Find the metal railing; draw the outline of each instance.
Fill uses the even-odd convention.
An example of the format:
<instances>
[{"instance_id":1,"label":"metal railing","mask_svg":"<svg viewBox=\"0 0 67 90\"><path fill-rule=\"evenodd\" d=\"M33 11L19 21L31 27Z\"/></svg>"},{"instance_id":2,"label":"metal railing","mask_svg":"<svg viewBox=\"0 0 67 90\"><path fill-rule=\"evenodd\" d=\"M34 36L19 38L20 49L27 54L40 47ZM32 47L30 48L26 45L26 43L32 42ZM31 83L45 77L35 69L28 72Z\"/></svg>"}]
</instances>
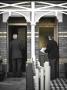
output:
<instances>
[{"instance_id":1,"label":"metal railing","mask_svg":"<svg viewBox=\"0 0 67 90\"><path fill-rule=\"evenodd\" d=\"M44 65L44 67L40 66L39 61L38 63L38 67L35 68L35 75L33 76L34 80L34 84L35 90L50 90L50 69L49 62L45 62Z\"/></svg>"}]
</instances>

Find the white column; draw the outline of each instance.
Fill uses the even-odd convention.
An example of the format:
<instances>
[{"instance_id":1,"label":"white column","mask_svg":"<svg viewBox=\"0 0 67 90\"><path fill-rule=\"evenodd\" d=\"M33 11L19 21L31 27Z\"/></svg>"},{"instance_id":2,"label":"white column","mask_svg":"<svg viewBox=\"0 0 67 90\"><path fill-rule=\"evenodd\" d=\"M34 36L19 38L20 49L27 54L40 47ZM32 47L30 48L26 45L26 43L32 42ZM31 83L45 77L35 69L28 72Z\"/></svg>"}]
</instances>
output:
<instances>
[{"instance_id":1,"label":"white column","mask_svg":"<svg viewBox=\"0 0 67 90\"><path fill-rule=\"evenodd\" d=\"M31 16L31 57L33 60L34 62L35 60L35 17L34 13L35 15L34 10L35 6L35 2L31 2L31 9L32 7Z\"/></svg>"}]
</instances>

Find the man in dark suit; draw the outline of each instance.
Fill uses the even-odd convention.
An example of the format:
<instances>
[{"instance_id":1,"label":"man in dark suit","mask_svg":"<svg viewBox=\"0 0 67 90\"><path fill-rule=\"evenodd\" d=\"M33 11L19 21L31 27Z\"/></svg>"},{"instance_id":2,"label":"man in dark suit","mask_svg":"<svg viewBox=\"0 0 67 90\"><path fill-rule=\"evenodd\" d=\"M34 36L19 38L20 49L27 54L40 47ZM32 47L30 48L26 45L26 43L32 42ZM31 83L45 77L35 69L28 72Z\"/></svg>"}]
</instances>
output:
<instances>
[{"instance_id":1,"label":"man in dark suit","mask_svg":"<svg viewBox=\"0 0 67 90\"><path fill-rule=\"evenodd\" d=\"M45 52L48 53L49 62L51 67L51 79L55 79L57 76L56 77L57 73L57 62L59 55L59 51L57 43L51 36L48 36L47 46Z\"/></svg>"},{"instance_id":2,"label":"man in dark suit","mask_svg":"<svg viewBox=\"0 0 67 90\"><path fill-rule=\"evenodd\" d=\"M22 46L20 42L17 38L17 34L13 34L13 39L10 44L11 49L12 59L13 71L13 75L15 76L18 75L16 76L21 76L21 70L22 58L22 50L23 44Z\"/></svg>"}]
</instances>

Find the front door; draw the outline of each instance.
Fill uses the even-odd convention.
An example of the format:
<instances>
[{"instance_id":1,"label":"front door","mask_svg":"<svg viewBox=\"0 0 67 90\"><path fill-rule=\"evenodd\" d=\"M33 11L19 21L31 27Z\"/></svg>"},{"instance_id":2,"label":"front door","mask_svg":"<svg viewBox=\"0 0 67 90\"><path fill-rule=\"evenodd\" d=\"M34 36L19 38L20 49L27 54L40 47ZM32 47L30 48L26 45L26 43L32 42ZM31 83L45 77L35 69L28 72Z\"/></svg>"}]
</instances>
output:
<instances>
[{"instance_id":1,"label":"front door","mask_svg":"<svg viewBox=\"0 0 67 90\"><path fill-rule=\"evenodd\" d=\"M18 38L21 42L21 44L22 42L24 47L23 52L22 65L21 69L22 67L22 72L25 72L26 67L27 53L27 27L25 26L14 25L10 25L8 26L9 38L9 72L12 72L12 59L10 47L10 43L12 39L12 35L15 33L19 34L18 35Z\"/></svg>"}]
</instances>

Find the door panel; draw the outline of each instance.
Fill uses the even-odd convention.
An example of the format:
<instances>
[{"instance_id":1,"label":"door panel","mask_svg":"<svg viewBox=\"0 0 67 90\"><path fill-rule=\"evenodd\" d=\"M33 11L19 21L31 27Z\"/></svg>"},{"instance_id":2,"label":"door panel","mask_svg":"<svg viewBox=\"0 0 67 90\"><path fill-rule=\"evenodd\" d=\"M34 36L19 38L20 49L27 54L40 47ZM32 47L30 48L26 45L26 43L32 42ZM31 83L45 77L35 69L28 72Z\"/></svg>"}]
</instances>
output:
<instances>
[{"instance_id":1,"label":"door panel","mask_svg":"<svg viewBox=\"0 0 67 90\"><path fill-rule=\"evenodd\" d=\"M26 26L22 27L19 27L18 30L18 39L21 40L22 44L23 42L23 54L22 67L22 71L24 72L26 68L26 64L27 56L27 30Z\"/></svg>"}]
</instances>

